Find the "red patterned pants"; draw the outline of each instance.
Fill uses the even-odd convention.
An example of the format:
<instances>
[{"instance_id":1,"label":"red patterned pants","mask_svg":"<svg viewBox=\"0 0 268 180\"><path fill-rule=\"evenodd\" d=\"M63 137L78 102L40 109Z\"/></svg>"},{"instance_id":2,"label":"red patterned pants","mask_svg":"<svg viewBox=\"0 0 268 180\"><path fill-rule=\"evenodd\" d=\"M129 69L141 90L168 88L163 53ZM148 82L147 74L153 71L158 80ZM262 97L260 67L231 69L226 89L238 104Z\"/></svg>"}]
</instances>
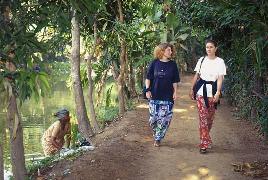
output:
<instances>
[{"instance_id":1,"label":"red patterned pants","mask_svg":"<svg viewBox=\"0 0 268 180\"><path fill-rule=\"evenodd\" d=\"M197 105L199 116L199 121L200 139L200 143L199 147L202 148L208 148L208 147L212 142L211 138L209 134L212 127L215 111L214 103L212 98L209 98L209 107L207 108L205 104L205 102L203 96L197 96Z\"/></svg>"}]
</instances>

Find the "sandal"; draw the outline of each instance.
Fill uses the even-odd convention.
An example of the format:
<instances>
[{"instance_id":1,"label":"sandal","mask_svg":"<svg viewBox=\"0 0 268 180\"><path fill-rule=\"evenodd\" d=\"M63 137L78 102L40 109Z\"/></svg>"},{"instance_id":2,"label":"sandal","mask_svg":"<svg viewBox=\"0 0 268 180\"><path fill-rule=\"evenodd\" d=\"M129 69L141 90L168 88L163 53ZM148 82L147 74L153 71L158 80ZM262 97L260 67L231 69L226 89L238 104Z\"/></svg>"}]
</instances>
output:
<instances>
[{"instance_id":1,"label":"sandal","mask_svg":"<svg viewBox=\"0 0 268 180\"><path fill-rule=\"evenodd\" d=\"M159 147L160 146L160 142L161 141L158 140L154 141L154 145L155 147Z\"/></svg>"},{"instance_id":2,"label":"sandal","mask_svg":"<svg viewBox=\"0 0 268 180\"><path fill-rule=\"evenodd\" d=\"M207 150L206 148L200 148L199 152L201 153L199 154L204 154L208 151Z\"/></svg>"}]
</instances>

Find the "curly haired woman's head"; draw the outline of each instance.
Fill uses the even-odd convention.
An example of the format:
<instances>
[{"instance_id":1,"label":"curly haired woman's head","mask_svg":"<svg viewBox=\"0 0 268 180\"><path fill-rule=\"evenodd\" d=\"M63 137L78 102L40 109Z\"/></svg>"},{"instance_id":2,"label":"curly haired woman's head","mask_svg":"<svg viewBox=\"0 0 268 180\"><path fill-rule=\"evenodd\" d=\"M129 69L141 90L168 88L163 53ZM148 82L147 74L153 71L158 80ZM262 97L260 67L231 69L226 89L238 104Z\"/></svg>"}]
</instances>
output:
<instances>
[{"instance_id":1,"label":"curly haired woman's head","mask_svg":"<svg viewBox=\"0 0 268 180\"><path fill-rule=\"evenodd\" d=\"M168 56L164 53L166 53L166 49L170 49L171 55L170 53L170 57L166 57L168 58L175 57L175 49L173 45L169 43L163 43L159 44L159 45L155 47L154 52L154 58L158 59L162 59L164 56Z\"/></svg>"}]
</instances>

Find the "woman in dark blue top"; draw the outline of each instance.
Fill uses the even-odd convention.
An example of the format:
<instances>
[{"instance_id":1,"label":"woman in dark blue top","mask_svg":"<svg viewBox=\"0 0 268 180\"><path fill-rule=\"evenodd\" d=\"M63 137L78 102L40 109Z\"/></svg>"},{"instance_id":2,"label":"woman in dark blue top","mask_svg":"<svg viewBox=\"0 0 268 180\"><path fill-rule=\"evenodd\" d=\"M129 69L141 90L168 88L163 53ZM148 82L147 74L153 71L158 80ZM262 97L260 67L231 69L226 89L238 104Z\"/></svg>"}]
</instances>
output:
<instances>
[{"instance_id":1,"label":"woman in dark blue top","mask_svg":"<svg viewBox=\"0 0 268 180\"><path fill-rule=\"evenodd\" d=\"M180 80L179 73L176 62L171 59L175 53L173 45L166 43L161 43L155 48L154 53L155 60L153 60L148 69L145 83L146 85L146 96L149 100L149 110L150 114L149 123L153 130L154 142L154 146L159 146L161 141L164 137L166 133L172 118L173 113L172 110L174 102L177 97L177 84Z\"/></svg>"}]
</instances>

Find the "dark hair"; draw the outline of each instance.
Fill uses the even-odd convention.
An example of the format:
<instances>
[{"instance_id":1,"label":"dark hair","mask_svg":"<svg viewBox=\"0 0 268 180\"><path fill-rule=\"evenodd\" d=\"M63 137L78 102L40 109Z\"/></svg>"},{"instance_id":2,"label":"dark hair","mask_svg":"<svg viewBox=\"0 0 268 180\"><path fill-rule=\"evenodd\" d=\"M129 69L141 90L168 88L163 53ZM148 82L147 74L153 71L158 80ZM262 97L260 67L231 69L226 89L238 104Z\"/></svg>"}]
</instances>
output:
<instances>
[{"instance_id":1,"label":"dark hair","mask_svg":"<svg viewBox=\"0 0 268 180\"><path fill-rule=\"evenodd\" d=\"M207 39L205 42L205 44L210 43L212 43L216 48L218 46L216 41L215 41L211 39Z\"/></svg>"}]
</instances>

